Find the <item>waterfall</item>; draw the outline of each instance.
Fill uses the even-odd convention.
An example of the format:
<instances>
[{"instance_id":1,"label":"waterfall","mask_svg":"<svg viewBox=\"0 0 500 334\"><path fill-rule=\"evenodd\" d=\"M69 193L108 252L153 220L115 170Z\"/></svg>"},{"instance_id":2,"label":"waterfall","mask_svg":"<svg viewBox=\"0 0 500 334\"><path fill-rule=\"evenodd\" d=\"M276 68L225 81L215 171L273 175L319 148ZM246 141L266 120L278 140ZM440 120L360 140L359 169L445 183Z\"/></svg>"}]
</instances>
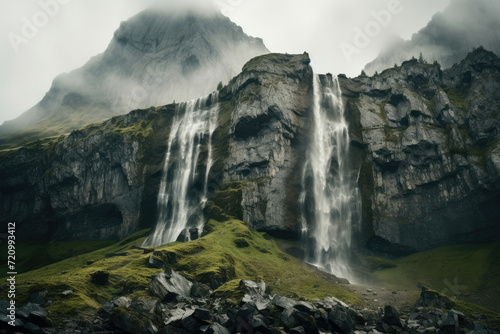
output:
<instances>
[{"instance_id":1,"label":"waterfall","mask_svg":"<svg viewBox=\"0 0 500 334\"><path fill-rule=\"evenodd\" d=\"M158 197L158 220L153 234L145 240L143 246L157 246L175 241L184 229L191 227L202 228L204 223L202 211L207 197L209 174L213 164L212 147L212 135L217 126L218 110L218 91L206 97L179 104L171 126L162 177ZM206 166L205 173L201 179L198 167L201 151L206 149Z\"/></svg>"},{"instance_id":2,"label":"waterfall","mask_svg":"<svg viewBox=\"0 0 500 334\"><path fill-rule=\"evenodd\" d=\"M314 125L307 157L302 176L302 192L299 198L299 208L302 212L302 235L306 238L308 247L307 261L337 276L353 280L353 273L349 266L352 234L357 221L359 198L355 176L353 179L349 164L349 138L347 122L344 117L344 108L338 78L325 77L323 84L319 75L315 75L313 84L314 90L314 104L313 111Z\"/></svg>"}]
</instances>

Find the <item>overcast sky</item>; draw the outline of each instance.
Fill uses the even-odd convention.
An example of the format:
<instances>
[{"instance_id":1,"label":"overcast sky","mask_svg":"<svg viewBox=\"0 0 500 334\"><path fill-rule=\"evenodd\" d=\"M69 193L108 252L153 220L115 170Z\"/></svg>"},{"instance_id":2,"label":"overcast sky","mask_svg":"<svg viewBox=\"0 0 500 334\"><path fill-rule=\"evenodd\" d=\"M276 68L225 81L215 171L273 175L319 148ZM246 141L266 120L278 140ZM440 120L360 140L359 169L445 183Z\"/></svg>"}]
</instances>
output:
<instances>
[{"instance_id":1,"label":"overcast sky","mask_svg":"<svg viewBox=\"0 0 500 334\"><path fill-rule=\"evenodd\" d=\"M217 6L249 35L261 37L270 51L275 52L302 53L307 50L312 58L315 71L322 73L344 73L350 76L357 76L365 64L374 59L385 42L395 35L408 39L428 22L435 13L442 10L449 4L450 0L295 0L215 0ZM152 0L0 0L0 96L0 123L16 117L37 103L48 90L54 77L61 73L70 71L81 66L91 57L104 51L120 23L147 7ZM205 4L213 0L190 0L186 2L201 2ZM53 5L43 6L55 2L58 8Z\"/></svg>"}]
</instances>

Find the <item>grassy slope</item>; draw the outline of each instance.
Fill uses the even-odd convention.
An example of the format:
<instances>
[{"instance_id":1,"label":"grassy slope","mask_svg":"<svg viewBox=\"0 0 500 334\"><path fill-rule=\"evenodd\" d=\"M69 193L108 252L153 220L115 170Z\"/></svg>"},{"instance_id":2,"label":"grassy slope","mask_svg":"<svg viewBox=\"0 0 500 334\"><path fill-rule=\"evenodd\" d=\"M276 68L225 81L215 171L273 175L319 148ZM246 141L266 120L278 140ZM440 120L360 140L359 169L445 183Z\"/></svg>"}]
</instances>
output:
<instances>
[{"instance_id":1,"label":"grassy slope","mask_svg":"<svg viewBox=\"0 0 500 334\"><path fill-rule=\"evenodd\" d=\"M427 251L414 254L393 260L374 258L369 259L372 265L382 269L372 272L382 285L392 289L400 289L415 290L418 285L425 285L439 292L452 298L456 303L454 308L463 312L467 315L478 314L486 315L488 320L486 322L491 328L500 328L500 308L498 302L500 295L500 242L486 244L467 244L441 247ZM486 308L469 303L470 301L488 308Z\"/></svg>"},{"instance_id":2,"label":"grassy slope","mask_svg":"<svg viewBox=\"0 0 500 334\"><path fill-rule=\"evenodd\" d=\"M25 242L16 244L16 271L22 273L43 267L50 264L93 251L110 246L117 241L51 241L48 243ZM0 264L0 273L7 272L7 262ZM0 246L1 254L7 254L7 244L5 243Z\"/></svg>"},{"instance_id":3,"label":"grassy slope","mask_svg":"<svg viewBox=\"0 0 500 334\"><path fill-rule=\"evenodd\" d=\"M269 240L264 234L249 230L242 222L234 220L223 223L212 221L207 226L212 232L196 241L185 243L173 243L155 249L155 256L165 256L175 254L175 260L168 266L191 278L206 280L221 272L229 273L226 278L229 282L219 288L217 294L230 298L235 297L235 288L240 278L263 279L271 286L273 291L288 295L297 295L312 299L334 296L352 304L362 303L355 295L334 282L331 276L322 273L281 252L273 240ZM30 292L46 289L50 292L48 298L54 302L47 308L52 319L56 321L65 317L80 316L90 316L102 303L116 296L127 295L132 296L143 296L148 294L148 285L152 277L162 271L158 269L152 269L145 266L146 260L151 254L146 254L139 247L149 231L141 231L123 241L93 252L73 257L17 276L17 300L19 304L26 303ZM90 282L91 274L100 270L110 273L110 285L98 286ZM248 247L238 248L235 243L235 239L248 241ZM106 257L107 253L125 253L127 256ZM75 293L64 297L61 292L70 288Z\"/></svg>"}]
</instances>

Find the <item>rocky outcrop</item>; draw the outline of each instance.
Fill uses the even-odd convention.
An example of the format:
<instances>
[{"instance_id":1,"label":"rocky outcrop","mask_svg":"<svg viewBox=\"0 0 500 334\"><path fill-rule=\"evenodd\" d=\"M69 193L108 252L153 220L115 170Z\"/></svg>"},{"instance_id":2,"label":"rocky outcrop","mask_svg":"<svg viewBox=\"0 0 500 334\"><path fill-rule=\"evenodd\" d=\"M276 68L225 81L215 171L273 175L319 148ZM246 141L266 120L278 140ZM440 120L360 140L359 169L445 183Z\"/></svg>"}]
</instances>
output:
<instances>
[{"instance_id":1,"label":"rocky outcrop","mask_svg":"<svg viewBox=\"0 0 500 334\"><path fill-rule=\"evenodd\" d=\"M410 61L372 77L362 76L352 79L340 77L350 129L354 176L359 173L358 182L362 199L362 227L356 240L374 250L386 253L399 254L454 243L497 239L500 234L498 201L500 197L500 119L499 114L500 60L492 53L479 48L454 67L443 72L439 66ZM31 240L37 238L60 238L101 239L122 238L141 227L151 227L156 223L158 193L172 120L179 111L179 104L140 110L73 132L69 135L37 141L18 149L0 151L1 196L0 215L2 221L17 221L19 237ZM213 164L208 177L205 219L214 218L221 221L234 217L244 221L252 228L282 236L297 237L301 230L298 200L301 189L301 174L312 126L312 71L307 54L297 55L270 54L253 59L244 66L243 71L218 92L218 125L212 136ZM207 160L207 141L200 145L192 192L204 189ZM191 231L186 231L178 240L183 241Z\"/></svg>"},{"instance_id":2,"label":"rocky outcrop","mask_svg":"<svg viewBox=\"0 0 500 334\"><path fill-rule=\"evenodd\" d=\"M312 96L312 70L309 64L310 60L308 54L289 56L291 55L272 54L255 58L245 65L242 73L232 80L226 88L231 95L232 107L227 156L221 174L221 184L212 201L213 206L209 212L213 213L221 212L232 213L255 229L279 232L299 232L297 200L300 189L300 178L301 158L304 154L303 143L307 126Z\"/></svg>"},{"instance_id":3,"label":"rocky outcrop","mask_svg":"<svg viewBox=\"0 0 500 334\"><path fill-rule=\"evenodd\" d=\"M133 232L142 224L151 224L156 211L156 199L169 126L175 107L169 106L163 108L138 111L75 131L69 135L41 140L20 148L1 152L0 173L2 180L0 187L1 202L0 207L0 220L5 221L17 221L17 238L28 240L77 238L82 239L104 239L123 238Z\"/></svg>"},{"instance_id":4,"label":"rocky outcrop","mask_svg":"<svg viewBox=\"0 0 500 334\"><path fill-rule=\"evenodd\" d=\"M150 8L122 23L105 51L89 60L84 66L69 73L65 73L55 78L50 89L42 100L35 106L14 120L6 122L0 126L0 147L12 147L13 143L22 144L39 138L62 134L94 122L99 122L113 116L126 113L136 108L164 105L173 101L185 101L206 95L215 90L219 81L226 83L241 71L241 67L252 58L269 52L260 39L247 36L241 28L217 11L200 13L188 8L175 12L168 8Z\"/></svg>"},{"instance_id":5,"label":"rocky outcrop","mask_svg":"<svg viewBox=\"0 0 500 334\"><path fill-rule=\"evenodd\" d=\"M17 311L16 327L28 332L53 333L94 332L111 333L118 331L141 334L170 333L217 333L221 334L238 333L336 333L347 334L351 333L364 334L391 333L431 333L435 332L450 333L474 333L499 334L494 330L489 328L479 321L471 321L470 318L485 319L479 314L465 314L448 307L426 308L419 306L422 296L415 308L406 314L400 314L396 308L387 304L382 311L368 308L361 309L348 305L332 296L313 302L293 299L277 294L272 294L265 282L256 282L248 280L240 280L237 290L244 296L233 300L218 297L217 292L210 293L204 298L198 298L186 291L165 301L163 293L154 288L160 274L151 281L149 295L130 298L124 296L105 301L97 312L79 315L74 319L66 319L56 325L47 317L47 311L37 304L28 303ZM8 301L0 301L0 305L5 306L0 312L0 330L8 328ZM178 288L171 278L168 283L173 283L172 289L184 291L185 285L183 281ZM176 277L187 282L181 275L169 270L168 277Z\"/></svg>"},{"instance_id":6,"label":"rocky outcrop","mask_svg":"<svg viewBox=\"0 0 500 334\"><path fill-rule=\"evenodd\" d=\"M359 182L363 197L363 232L370 248L386 252L398 253L429 248L452 243L496 240L500 235L500 226L498 157L500 133L500 60L492 53L481 48L468 55L466 59L448 70L442 71L439 66L420 63L416 60L406 62L400 67L389 69L378 75L371 77L361 76L351 80L344 78L342 82L351 121L351 131L359 146L364 147L364 160L360 158L361 172Z\"/></svg>"}]
</instances>

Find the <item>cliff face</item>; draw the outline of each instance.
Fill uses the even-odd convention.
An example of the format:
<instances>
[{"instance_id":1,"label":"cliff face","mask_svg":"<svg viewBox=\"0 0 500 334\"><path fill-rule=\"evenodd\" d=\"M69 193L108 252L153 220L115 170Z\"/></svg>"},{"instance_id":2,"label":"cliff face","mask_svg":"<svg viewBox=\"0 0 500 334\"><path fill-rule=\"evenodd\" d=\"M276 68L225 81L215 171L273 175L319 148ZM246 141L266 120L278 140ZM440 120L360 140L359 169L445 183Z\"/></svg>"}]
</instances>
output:
<instances>
[{"instance_id":1,"label":"cliff face","mask_svg":"<svg viewBox=\"0 0 500 334\"><path fill-rule=\"evenodd\" d=\"M241 28L216 11L205 14L195 13L188 10L184 13L172 13L163 9L151 8L140 13L120 25L105 52L90 59L84 66L69 73L62 74L54 79L52 86L45 96L38 104L15 119L0 126L0 147L4 148L11 147L44 137L62 134L94 122L98 122L134 109L162 105L176 101L184 101L208 94L214 90L220 81L226 83L241 71L241 67L251 58L268 52L261 39L251 37L245 34Z\"/></svg>"},{"instance_id":2,"label":"cliff face","mask_svg":"<svg viewBox=\"0 0 500 334\"><path fill-rule=\"evenodd\" d=\"M365 158L360 181L363 197L364 232L370 247L389 252L420 250L451 243L496 240L500 235L499 183L500 123L500 60L492 53L479 48L461 62L443 73L438 66L423 64L413 61L406 62L400 67L387 70L373 77L361 77L343 82L352 119L359 121L359 127L354 126L350 129L356 134L359 143L365 147Z\"/></svg>"},{"instance_id":3,"label":"cliff face","mask_svg":"<svg viewBox=\"0 0 500 334\"><path fill-rule=\"evenodd\" d=\"M410 61L373 77L340 78L349 125L355 175L359 171L358 183L361 191L363 224L358 241L372 249L389 253L401 253L465 241L481 241L499 238L500 160L500 97L500 61L494 54L479 48L459 64L444 72L437 66ZM177 105L140 110L73 132L69 135L35 142L19 149L0 151L0 175L3 181L0 186L2 221L18 221L20 235L26 239L43 238L121 238L140 227L154 226L157 217L156 204L168 137ZM298 236L300 232L298 201L301 188L301 174L312 129L313 75L308 55L287 55L271 54L252 59L219 93L218 125L212 138L214 162L210 173L205 218L224 220L231 217L241 219L253 228L287 236ZM206 143L201 143L198 161L200 174L196 179L204 179L206 170ZM195 179L193 187L201 187Z\"/></svg>"},{"instance_id":4,"label":"cliff face","mask_svg":"<svg viewBox=\"0 0 500 334\"><path fill-rule=\"evenodd\" d=\"M297 200L300 189L300 178L301 158L304 154L304 133L310 122L309 113L312 96L312 70L309 66L310 59L307 54L292 56L273 54L255 58L245 65L242 73L231 81L227 88L231 95L232 107L230 126L228 134L228 151L221 177L221 188L215 193L209 213L219 210L231 213L248 223L252 228L270 231L295 233L299 231Z\"/></svg>"}]
</instances>

